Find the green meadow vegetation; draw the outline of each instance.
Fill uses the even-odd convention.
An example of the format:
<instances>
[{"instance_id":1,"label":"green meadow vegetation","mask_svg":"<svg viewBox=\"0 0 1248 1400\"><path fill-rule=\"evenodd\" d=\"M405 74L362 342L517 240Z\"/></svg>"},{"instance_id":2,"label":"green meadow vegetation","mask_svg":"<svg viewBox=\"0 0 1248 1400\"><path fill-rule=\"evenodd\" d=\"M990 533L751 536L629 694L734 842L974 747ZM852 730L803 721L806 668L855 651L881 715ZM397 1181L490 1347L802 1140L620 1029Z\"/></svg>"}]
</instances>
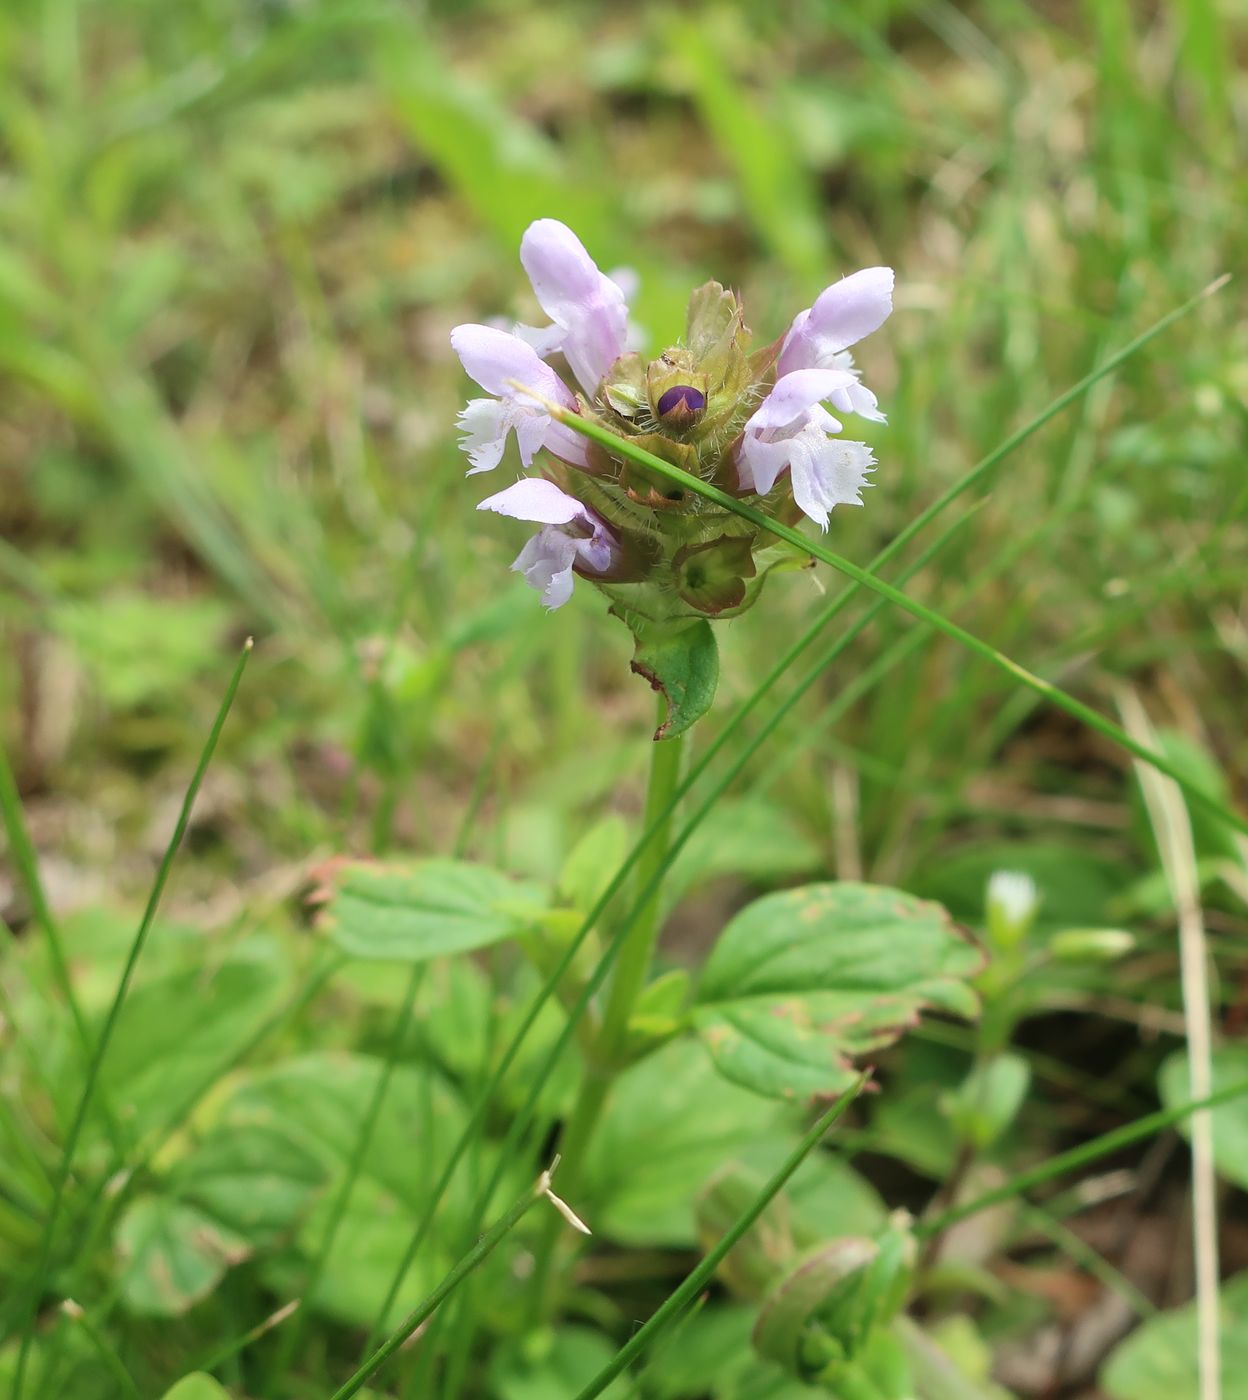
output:
<instances>
[{"instance_id":1,"label":"green meadow vegetation","mask_svg":"<svg viewBox=\"0 0 1248 1400\"><path fill-rule=\"evenodd\" d=\"M20 1400L984 1400L1248 1400L1248 320L1244 315L1248 13L1244 0L978 0L600 5L522 0L6 0L0 11L0 1396ZM712 278L735 290L760 347L845 273L886 264L897 273L892 316L854 352L889 421L853 420L878 462L861 508L835 508L826 535L579 413L571 424L631 482L767 536L772 567L751 607L638 645L667 700L630 671L630 630L584 577L555 613L509 568L526 531L476 506L522 474L514 443L492 476L466 478L455 415L476 395L448 339L461 323L543 321L516 254L537 219L566 222L604 270L631 269L645 356L681 342L690 290Z\"/></svg>"}]
</instances>

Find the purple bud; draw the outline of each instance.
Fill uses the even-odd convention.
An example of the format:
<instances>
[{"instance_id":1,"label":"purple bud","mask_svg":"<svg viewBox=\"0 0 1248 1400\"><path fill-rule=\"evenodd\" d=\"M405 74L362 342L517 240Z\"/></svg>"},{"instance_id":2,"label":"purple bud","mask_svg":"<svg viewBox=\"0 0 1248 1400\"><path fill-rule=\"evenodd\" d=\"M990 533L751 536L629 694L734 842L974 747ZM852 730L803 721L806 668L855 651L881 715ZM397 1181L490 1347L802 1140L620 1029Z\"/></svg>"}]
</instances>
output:
<instances>
[{"instance_id":1,"label":"purple bud","mask_svg":"<svg viewBox=\"0 0 1248 1400\"><path fill-rule=\"evenodd\" d=\"M676 385L664 392L657 403L657 411L660 418L680 424L691 420L702 412L706 403L705 395L695 387L687 385Z\"/></svg>"}]
</instances>

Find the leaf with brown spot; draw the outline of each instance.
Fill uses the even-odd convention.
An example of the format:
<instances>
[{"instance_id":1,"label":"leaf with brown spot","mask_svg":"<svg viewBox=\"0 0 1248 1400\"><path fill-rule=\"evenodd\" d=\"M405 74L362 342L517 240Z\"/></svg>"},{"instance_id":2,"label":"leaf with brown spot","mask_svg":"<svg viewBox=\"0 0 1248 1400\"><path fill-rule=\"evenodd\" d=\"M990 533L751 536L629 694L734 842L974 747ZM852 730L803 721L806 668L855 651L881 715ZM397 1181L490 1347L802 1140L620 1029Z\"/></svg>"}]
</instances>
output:
<instances>
[{"instance_id":1,"label":"leaf with brown spot","mask_svg":"<svg viewBox=\"0 0 1248 1400\"><path fill-rule=\"evenodd\" d=\"M848 882L811 885L763 897L737 915L723 932L704 969L693 1013L694 1024L722 1076L765 1096L788 1099L839 1094L854 1081L853 1060L895 1042L928 1007L972 1018L979 1004L968 981L982 966L982 956L940 905L894 890Z\"/></svg>"},{"instance_id":2,"label":"leaf with brown spot","mask_svg":"<svg viewBox=\"0 0 1248 1400\"><path fill-rule=\"evenodd\" d=\"M123 1216L117 1228L116 1243L121 1262L120 1284L123 1301L131 1313L145 1316L176 1317L186 1312L214 1289L227 1270L249 1254L248 1243L196 1208L165 1197L149 1196L134 1200Z\"/></svg>"}]
</instances>

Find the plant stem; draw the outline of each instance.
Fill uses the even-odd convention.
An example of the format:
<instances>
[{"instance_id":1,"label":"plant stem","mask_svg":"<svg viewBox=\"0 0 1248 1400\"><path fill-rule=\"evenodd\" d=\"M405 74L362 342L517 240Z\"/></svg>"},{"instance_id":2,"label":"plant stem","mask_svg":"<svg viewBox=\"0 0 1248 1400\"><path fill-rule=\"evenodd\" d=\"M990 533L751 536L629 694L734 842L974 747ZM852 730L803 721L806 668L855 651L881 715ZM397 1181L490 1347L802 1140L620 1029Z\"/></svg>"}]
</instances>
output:
<instances>
[{"instance_id":1,"label":"plant stem","mask_svg":"<svg viewBox=\"0 0 1248 1400\"><path fill-rule=\"evenodd\" d=\"M629 937L622 947L608 995L599 1041L600 1057L614 1064L626 1046L630 1016L647 979L659 929L662 887L655 886L637 911ZM674 809L673 796L680 781L684 736L654 742L642 829L654 832L638 858L635 876L636 889L645 892L666 860ZM567 1188L570 1162L565 1153L560 1182ZM666 701L659 697L659 722L663 722Z\"/></svg>"},{"instance_id":2,"label":"plant stem","mask_svg":"<svg viewBox=\"0 0 1248 1400\"><path fill-rule=\"evenodd\" d=\"M653 742L642 829L651 833L637 859L634 882L640 902L634 912L631 929L621 947L607 997L601 1028L587 1057L578 1097L560 1136L560 1191L573 1197L578 1190L589 1146L614 1079L625 1062L630 1018L647 980L660 926L662 871L666 863L683 756L684 737ZM535 1318L552 1310L557 1298L551 1274L553 1256L559 1236L557 1218L550 1218L539 1245L531 1299ZM665 700L658 696L658 723L666 717Z\"/></svg>"}]
</instances>

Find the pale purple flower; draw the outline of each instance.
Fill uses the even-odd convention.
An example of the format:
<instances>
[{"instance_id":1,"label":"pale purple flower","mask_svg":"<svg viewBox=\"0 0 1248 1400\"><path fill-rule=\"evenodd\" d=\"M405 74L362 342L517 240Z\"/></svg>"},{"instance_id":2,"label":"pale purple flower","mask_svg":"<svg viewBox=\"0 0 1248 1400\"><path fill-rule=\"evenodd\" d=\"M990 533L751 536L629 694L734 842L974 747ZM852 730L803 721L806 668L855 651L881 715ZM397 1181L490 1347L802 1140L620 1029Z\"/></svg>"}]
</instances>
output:
<instances>
[{"instance_id":1,"label":"pale purple flower","mask_svg":"<svg viewBox=\"0 0 1248 1400\"><path fill-rule=\"evenodd\" d=\"M544 328L523 328L520 333L544 356L561 350L586 395L593 398L610 367L629 348L630 332L626 294L617 281L601 272L575 234L565 225L554 219L539 219L529 226L522 239L520 257L539 303L554 324Z\"/></svg>"},{"instance_id":2,"label":"pale purple flower","mask_svg":"<svg viewBox=\"0 0 1248 1400\"><path fill-rule=\"evenodd\" d=\"M489 393L498 397L471 399L459 415L458 424L464 434L461 444L472 464L469 475L494 469L501 460L509 431L515 431L523 466L529 467L538 451L545 448L573 466L585 466L588 460L586 439L553 418L543 402L524 393L518 384L563 407L576 410L576 398L557 374L528 343L504 331L484 325L464 324L451 331L451 343L468 374Z\"/></svg>"},{"instance_id":3,"label":"pale purple flower","mask_svg":"<svg viewBox=\"0 0 1248 1400\"><path fill-rule=\"evenodd\" d=\"M847 442L829 435L840 432L842 425L822 404L857 382L852 370L804 367L783 375L745 425L735 459L742 488L762 495L771 491L782 471L789 468L794 499L800 509L826 531L829 511L836 505L862 505L861 490L875 461L867 445L859 442Z\"/></svg>"},{"instance_id":4,"label":"pale purple flower","mask_svg":"<svg viewBox=\"0 0 1248 1400\"><path fill-rule=\"evenodd\" d=\"M547 479L526 478L481 502L477 507L517 519L543 524L543 528L529 540L511 567L522 574L528 583L543 594L543 604L551 611L563 605L572 594L574 565L591 574L606 574L617 557L618 544L609 527L597 514Z\"/></svg>"},{"instance_id":5,"label":"pale purple flower","mask_svg":"<svg viewBox=\"0 0 1248 1400\"><path fill-rule=\"evenodd\" d=\"M852 381L833 395L831 401L839 411L855 413L874 421L884 421L874 394L860 383L849 348L878 328L891 313L894 273L889 267L873 267L859 271L824 289L812 307L797 314L785 338L777 362L777 373L781 378L797 370L813 368L836 368L852 374Z\"/></svg>"}]
</instances>

